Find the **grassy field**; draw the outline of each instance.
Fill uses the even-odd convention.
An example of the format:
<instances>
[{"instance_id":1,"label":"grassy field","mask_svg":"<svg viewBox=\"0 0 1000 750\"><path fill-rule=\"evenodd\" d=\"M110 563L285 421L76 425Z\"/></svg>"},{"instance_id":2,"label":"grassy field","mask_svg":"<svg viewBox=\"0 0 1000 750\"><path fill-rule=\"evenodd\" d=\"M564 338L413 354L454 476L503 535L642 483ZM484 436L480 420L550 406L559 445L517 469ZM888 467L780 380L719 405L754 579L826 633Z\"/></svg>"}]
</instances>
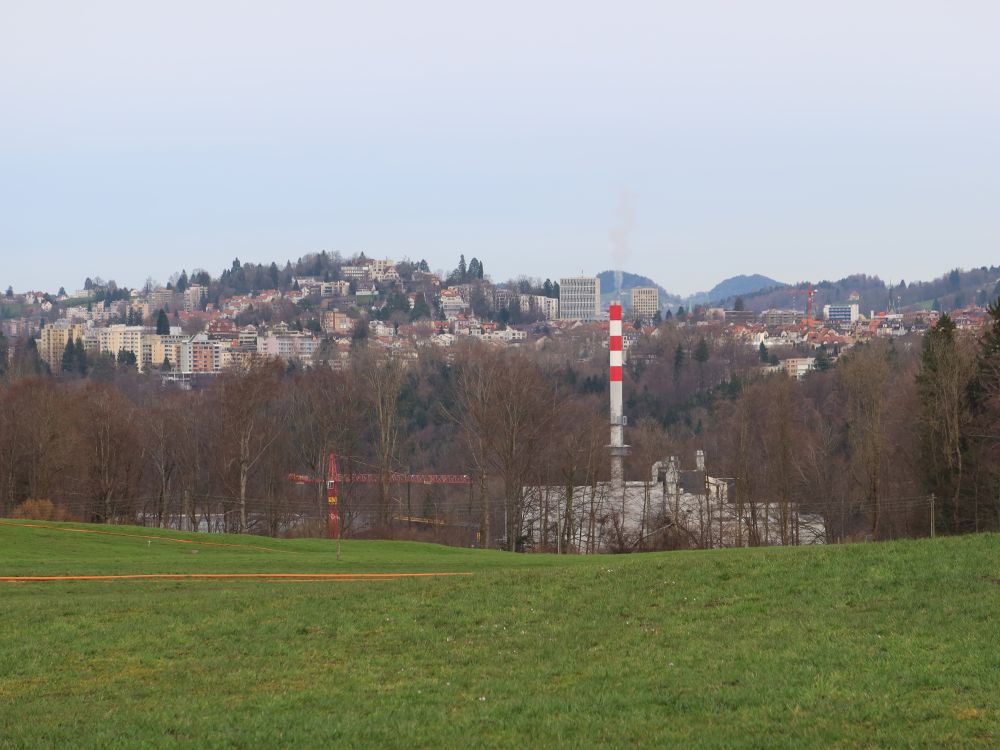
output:
<instances>
[{"instance_id":1,"label":"grassy field","mask_svg":"<svg viewBox=\"0 0 1000 750\"><path fill-rule=\"evenodd\" d=\"M338 564L328 541L190 535L123 527L59 526L98 529L115 535L75 533L0 523L0 576L242 572L472 572L470 577L358 581L154 580L0 583L0 747L624 747L997 747L1000 739L1000 536L987 536L822 548L738 550L589 558L516 555L405 543L344 542L344 560ZM168 539L197 539L236 546L190 545Z\"/></svg>"}]
</instances>

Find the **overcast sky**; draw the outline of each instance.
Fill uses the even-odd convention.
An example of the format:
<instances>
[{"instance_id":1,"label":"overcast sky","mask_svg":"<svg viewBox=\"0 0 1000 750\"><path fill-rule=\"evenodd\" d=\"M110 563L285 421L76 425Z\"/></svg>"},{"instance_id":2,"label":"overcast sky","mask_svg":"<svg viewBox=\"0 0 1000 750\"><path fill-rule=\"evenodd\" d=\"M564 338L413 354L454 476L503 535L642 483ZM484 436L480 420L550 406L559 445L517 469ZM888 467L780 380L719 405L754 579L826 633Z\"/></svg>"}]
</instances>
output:
<instances>
[{"instance_id":1,"label":"overcast sky","mask_svg":"<svg viewBox=\"0 0 1000 750\"><path fill-rule=\"evenodd\" d=\"M617 251L624 269L650 276L672 292L693 293L734 274L760 272L788 282L866 272L891 280L932 278L951 268L1000 263L1000 3L994 1L689 2L350 2L61 2L0 0L0 286L76 289L89 274L137 287L149 276L164 282L174 270L204 268L216 274L232 261L283 261L321 250L427 260L433 268L453 268L460 254L479 257L495 281L523 273L544 278L612 268Z\"/></svg>"}]
</instances>

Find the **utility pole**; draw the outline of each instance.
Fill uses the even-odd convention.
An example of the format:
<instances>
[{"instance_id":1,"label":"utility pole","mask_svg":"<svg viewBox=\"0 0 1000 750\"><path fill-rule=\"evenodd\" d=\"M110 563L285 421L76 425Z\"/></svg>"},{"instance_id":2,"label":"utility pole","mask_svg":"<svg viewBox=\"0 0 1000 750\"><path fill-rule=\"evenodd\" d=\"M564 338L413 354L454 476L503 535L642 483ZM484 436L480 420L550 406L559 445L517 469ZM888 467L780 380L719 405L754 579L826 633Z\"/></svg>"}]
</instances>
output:
<instances>
[{"instance_id":1,"label":"utility pole","mask_svg":"<svg viewBox=\"0 0 1000 750\"><path fill-rule=\"evenodd\" d=\"M930 499L930 538L935 539L936 526L935 499L935 494L931 492Z\"/></svg>"},{"instance_id":2,"label":"utility pole","mask_svg":"<svg viewBox=\"0 0 1000 750\"><path fill-rule=\"evenodd\" d=\"M562 529L561 518L561 492L556 494L557 510L557 551L556 549L557 555L560 555L562 551L561 538Z\"/></svg>"}]
</instances>

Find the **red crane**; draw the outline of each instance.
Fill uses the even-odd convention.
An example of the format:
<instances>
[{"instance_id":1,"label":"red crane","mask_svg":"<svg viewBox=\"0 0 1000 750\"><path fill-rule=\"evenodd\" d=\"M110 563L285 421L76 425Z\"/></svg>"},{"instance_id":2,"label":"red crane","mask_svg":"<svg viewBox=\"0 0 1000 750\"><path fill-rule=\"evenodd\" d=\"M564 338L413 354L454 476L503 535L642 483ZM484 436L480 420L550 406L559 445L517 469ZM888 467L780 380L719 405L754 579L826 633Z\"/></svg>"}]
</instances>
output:
<instances>
[{"instance_id":1,"label":"red crane","mask_svg":"<svg viewBox=\"0 0 1000 750\"><path fill-rule=\"evenodd\" d=\"M335 454L329 453L327 479L328 525L328 534L331 539L340 539L340 519L338 501L340 483L378 483L382 481L382 475L375 473L356 473L340 474L337 467ZM389 482L395 484L426 484L470 485L471 481L470 475L439 474L416 474L393 472L389 476ZM321 484L323 479L304 475L291 473L287 476L290 481L302 484Z\"/></svg>"}]
</instances>

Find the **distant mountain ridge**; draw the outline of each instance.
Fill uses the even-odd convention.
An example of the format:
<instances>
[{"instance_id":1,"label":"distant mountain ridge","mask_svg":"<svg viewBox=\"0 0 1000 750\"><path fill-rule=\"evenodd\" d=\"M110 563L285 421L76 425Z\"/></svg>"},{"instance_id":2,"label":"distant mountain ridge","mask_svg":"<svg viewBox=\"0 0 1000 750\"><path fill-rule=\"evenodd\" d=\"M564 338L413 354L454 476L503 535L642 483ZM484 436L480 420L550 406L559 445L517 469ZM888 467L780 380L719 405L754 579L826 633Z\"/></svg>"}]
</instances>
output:
<instances>
[{"instance_id":1,"label":"distant mountain ridge","mask_svg":"<svg viewBox=\"0 0 1000 750\"><path fill-rule=\"evenodd\" d=\"M668 292L660 285L648 277L625 271L621 271L621 290L622 294L636 287L654 287L660 291L660 304L673 306L684 305L691 306L699 304L720 303L737 296L754 294L788 286L783 283L759 274L735 276L722 281L706 292L700 292L686 297ZM616 271L606 270L598 273L602 294L602 301L607 302L613 298L616 292Z\"/></svg>"},{"instance_id":2,"label":"distant mountain ridge","mask_svg":"<svg viewBox=\"0 0 1000 750\"><path fill-rule=\"evenodd\" d=\"M786 287L787 284L759 274L739 275L724 280L707 292L700 292L690 296L687 301L691 304L706 304L726 301L737 296L753 294L768 290Z\"/></svg>"}]
</instances>

